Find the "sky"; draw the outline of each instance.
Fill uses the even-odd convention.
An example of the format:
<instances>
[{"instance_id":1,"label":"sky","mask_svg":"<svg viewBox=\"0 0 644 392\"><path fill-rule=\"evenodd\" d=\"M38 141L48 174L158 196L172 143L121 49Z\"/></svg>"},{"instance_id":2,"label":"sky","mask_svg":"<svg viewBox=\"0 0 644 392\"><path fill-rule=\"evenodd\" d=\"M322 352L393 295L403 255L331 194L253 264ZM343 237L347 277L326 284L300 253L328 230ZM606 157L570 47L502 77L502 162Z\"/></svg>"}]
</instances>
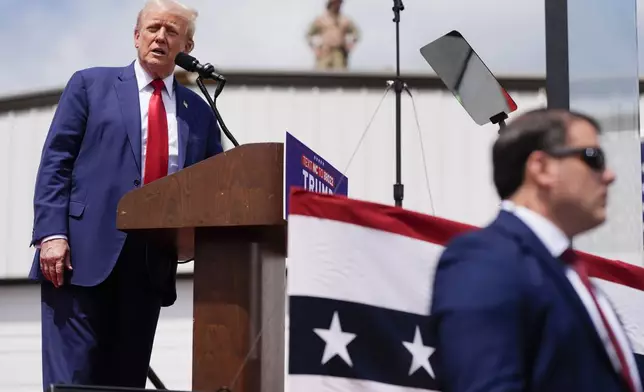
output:
<instances>
[{"instance_id":1,"label":"sky","mask_svg":"<svg viewBox=\"0 0 644 392\"><path fill-rule=\"evenodd\" d=\"M125 66L134 59L133 28L138 11L144 0L0 0L0 36L7 37L0 75L0 97L63 87L75 70L93 66ZM451 30L459 30L496 76L545 76L545 13L543 0L404 0L405 9L401 14L401 66L404 73L434 73L418 52L421 47ZM193 6L200 12L197 22L196 47L192 54L203 63L210 62L224 72L228 70L309 70L313 68L313 57L303 37L309 23L324 8L325 0L184 0L186 4ZM343 11L359 25L363 38L352 55L350 66L355 71L395 71L395 27L392 10L393 0L346 0ZM610 19L630 10L611 5L609 9L588 15L593 18ZM598 43L596 50L613 46L614 42ZM588 0L570 0L584 8ZM615 0L593 0L611 3Z\"/></svg>"}]
</instances>

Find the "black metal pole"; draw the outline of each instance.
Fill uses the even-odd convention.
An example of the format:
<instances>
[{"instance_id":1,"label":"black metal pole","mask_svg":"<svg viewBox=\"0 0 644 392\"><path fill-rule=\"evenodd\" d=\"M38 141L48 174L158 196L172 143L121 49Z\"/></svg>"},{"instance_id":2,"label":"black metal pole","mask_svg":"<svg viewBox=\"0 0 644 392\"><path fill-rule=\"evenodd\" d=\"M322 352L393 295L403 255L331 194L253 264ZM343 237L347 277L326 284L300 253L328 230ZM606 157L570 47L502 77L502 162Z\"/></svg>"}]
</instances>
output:
<instances>
[{"instance_id":1,"label":"black metal pole","mask_svg":"<svg viewBox=\"0 0 644 392\"><path fill-rule=\"evenodd\" d=\"M548 109L569 109L570 95L569 60L568 11L568 0L545 0L546 68L546 83L547 105Z\"/></svg>"},{"instance_id":2,"label":"black metal pole","mask_svg":"<svg viewBox=\"0 0 644 392\"><path fill-rule=\"evenodd\" d=\"M400 77L400 33L399 29L400 19L400 12L405 9L402 0L394 0L393 13L394 11L394 20L396 27L396 77L394 82L395 98L395 114L396 164L396 182L393 189L395 205L401 208L404 195L404 186L402 182L401 133L401 95L404 88L404 84Z\"/></svg>"}]
</instances>

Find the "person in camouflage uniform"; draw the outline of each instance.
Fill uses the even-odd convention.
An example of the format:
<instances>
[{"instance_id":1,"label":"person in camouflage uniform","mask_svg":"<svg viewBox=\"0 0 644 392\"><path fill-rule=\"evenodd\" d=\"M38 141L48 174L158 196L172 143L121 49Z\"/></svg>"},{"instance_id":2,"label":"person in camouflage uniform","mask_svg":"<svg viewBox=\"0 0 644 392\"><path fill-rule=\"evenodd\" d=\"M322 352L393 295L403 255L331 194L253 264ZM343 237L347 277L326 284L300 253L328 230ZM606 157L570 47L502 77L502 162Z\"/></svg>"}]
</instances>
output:
<instances>
[{"instance_id":1,"label":"person in camouflage uniform","mask_svg":"<svg viewBox=\"0 0 644 392\"><path fill-rule=\"evenodd\" d=\"M348 57L350 53L359 39L359 30L353 21L349 18L341 13L341 7L344 0L327 0L327 11L316 18L311 24L307 33L307 40L309 45L315 53L317 69L346 69L348 66Z\"/></svg>"}]
</instances>

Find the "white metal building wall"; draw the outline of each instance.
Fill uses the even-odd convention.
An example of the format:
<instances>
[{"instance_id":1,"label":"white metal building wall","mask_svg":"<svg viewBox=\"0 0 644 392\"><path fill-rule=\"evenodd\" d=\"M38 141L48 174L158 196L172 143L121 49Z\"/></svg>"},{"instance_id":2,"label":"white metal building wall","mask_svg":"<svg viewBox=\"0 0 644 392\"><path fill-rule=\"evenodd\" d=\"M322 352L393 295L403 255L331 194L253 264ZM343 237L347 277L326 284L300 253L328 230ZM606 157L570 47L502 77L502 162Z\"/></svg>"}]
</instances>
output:
<instances>
[{"instance_id":1,"label":"white metal building wall","mask_svg":"<svg viewBox=\"0 0 644 392\"><path fill-rule=\"evenodd\" d=\"M0 116L0 132L3 136L4 142L0 144L0 179L0 246L5 250L0 258L0 279L5 278L26 277L33 252L29 247L31 239L31 227L33 216L32 205L35 175L38 167L41 148L53 114L53 108L33 110L11 113Z\"/></svg>"}]
</instances>

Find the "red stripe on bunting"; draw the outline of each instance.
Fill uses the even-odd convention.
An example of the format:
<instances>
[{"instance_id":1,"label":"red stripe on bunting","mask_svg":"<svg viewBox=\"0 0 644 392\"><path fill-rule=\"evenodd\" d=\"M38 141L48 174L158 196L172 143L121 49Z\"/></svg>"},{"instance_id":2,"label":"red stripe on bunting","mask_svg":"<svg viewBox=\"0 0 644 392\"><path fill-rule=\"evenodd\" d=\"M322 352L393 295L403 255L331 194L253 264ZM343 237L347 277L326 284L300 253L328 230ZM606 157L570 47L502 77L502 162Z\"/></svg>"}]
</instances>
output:
<instances>
[{"instance_id":1,"label":"red stripe on bunting","mask_svg":"<svg viewBox=\"0 0 644 392\"><path fill-rule=\"evenodd\" d=\"M348 198L343 196L314 193L298 188L293 188L291 195L289 215L302 215L343 222L371 228L445 246L453 236L478 229L478 227L402 209L402 208ZM644 291L644 268L620 261L603 258L585 252L575 251L586 262L590 276Z\"/></svg>"}]
</instances>

